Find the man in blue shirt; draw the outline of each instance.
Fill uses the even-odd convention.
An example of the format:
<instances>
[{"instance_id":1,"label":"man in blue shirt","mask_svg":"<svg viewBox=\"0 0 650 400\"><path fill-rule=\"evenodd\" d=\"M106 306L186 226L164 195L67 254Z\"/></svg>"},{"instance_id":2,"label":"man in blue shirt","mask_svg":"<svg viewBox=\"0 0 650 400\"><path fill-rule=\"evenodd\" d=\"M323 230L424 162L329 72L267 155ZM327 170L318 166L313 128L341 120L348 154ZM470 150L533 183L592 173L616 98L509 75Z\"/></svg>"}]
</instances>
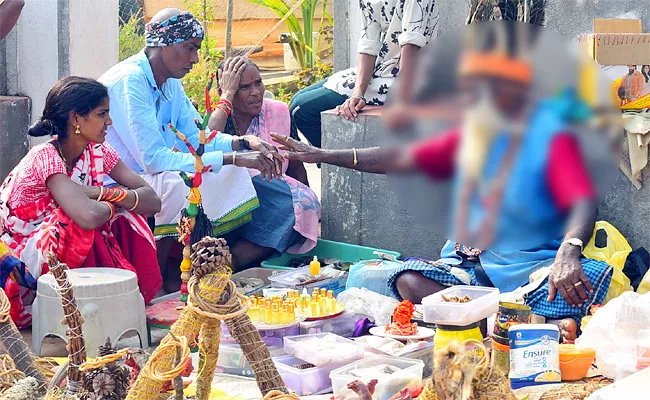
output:
<instances>
[{"instance_id":1,"label":"man in blue shirt","mask_svg":"<svg viewBox=\"0 0 650 400\"><path fill-rule=\"evenodd\" d=\"M186 197L189 191L178 171L194 172L194 158L185 145L168 127L171 122L197 149L199 130L193 120L201 117L186 95L180 81L198 61L198 54L204 35L203 27L198 20L189 13L176 9L164 9L155 15L146 27L146 49L111 68L98 80L108 87L111 104L110 112L113 124L108 131L107 140L116 150L125 164L142 175L152 186L161 198L163 203L161 212L157 214L154 232L158 241L158 260L164 273L181 211L188 203ZM269 179L281 176L281 157L273 146L254 136L240 137L219 133L211 143L205 146L203 162L212 169L203 175L202 193L205 212L213 223L215 234L223 234L251 220L251 212L260 205L246 167L256 169ZM256 255L232 250L233 258L243 261ZM238 150L252 150L238 154Z\"/></svg>"}]
</instances>

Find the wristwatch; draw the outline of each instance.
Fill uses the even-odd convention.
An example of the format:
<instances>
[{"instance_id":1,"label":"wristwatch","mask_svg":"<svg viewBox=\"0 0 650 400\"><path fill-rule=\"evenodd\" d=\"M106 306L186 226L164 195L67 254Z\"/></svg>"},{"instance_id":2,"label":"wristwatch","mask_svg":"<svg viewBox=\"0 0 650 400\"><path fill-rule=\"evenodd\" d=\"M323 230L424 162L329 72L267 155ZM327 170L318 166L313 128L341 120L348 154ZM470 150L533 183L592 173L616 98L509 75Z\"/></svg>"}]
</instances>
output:
<instances>
[{"instance_id":1,"label":"wristwatch","mask_svg":"<svg viewBox=\"0 0 650 400\"><path fill-rule=\"evenodd\" d=\"M580 248L581 251L583 251L584 246L583 241L577 238L569 238L571 239L567 239L561 244L569 244Z\"/></svg>"},{"instance_id":2,"label":"wristwatch","mask_svg":"<svg viewBox=\"0 0 650 400\"><path fill-rule=\"evenodd\" d=\"M246 150L251 150L251 148L249 144L245 139L245 137L240 137L239 141L239 145L241 149Z\"/></svg>"}]
</instances>

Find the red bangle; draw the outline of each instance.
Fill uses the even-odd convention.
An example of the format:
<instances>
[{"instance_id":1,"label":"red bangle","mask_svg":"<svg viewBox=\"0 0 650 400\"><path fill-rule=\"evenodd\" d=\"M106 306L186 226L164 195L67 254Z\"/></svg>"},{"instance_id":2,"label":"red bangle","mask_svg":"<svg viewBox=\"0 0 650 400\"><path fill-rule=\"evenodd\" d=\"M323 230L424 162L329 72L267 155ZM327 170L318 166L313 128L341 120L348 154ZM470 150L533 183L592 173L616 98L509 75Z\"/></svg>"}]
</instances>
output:
<instances>
[{"instance_id":1,"label":"red bangle","mask_svg":"<svg viewBox=\"0 0 650 400\"><path fill-rule=\"evenodd\" d=\"M218 103L219 104L223 104L227 105L231 110L233 107L232 103L229 100L225 99L220 99Z\"/></svg>"},{"instance_id":2,"label":"red bangle","mask_svg":"<svg viewBox=\"0 0 650 400\"><path fill-rule=\"evenodd\" d=\"M110 215L109 220L113 218L115 214L115 207L112 203L105 201L101 201L101 203L105 204L109 207L110 213Z\"/></svg>"}]
</instances>

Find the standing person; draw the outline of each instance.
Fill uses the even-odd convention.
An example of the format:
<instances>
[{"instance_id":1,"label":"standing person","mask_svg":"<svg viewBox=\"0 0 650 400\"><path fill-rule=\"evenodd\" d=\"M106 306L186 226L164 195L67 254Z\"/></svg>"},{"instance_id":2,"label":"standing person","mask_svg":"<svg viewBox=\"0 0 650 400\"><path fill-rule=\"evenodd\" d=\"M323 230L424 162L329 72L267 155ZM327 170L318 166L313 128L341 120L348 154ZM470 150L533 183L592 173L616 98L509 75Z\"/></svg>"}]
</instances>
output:
<instances>
[{"instance_id":1,"label":"standing person","mask_svg":"<svg viewBox=\"0 0 650 400\"><path fill-rule=\"evenodd\" d=\"M109 128L107 138L127 165L142 176L162 198L162 210L155 215L154 233L158 241L158 260L165 276L170 251L176 242L178 224L182 209L188 205L187 197L189 190L178 171L193 173L195 159L181 139L167 126L171 123L198 149L199 131L194 119L202 119L185 94L181 80L198 61L198 54L204 35L202 24L191 14L177 9L169 8L159 11L146 26L146 49L111 68L100 79L108 88L112 102L111 115L113 123ZM205 165L211 167L211 172L203 173L203 183L200 187L205 213L212 222L215 235L222 235L250 221L253 209L261 206L247 170L243 167L259 170L264 178L280 177L281 159L274 147L253 136L238 137L220 133L206 147L202 158ZM176 291L180 286L180 246L177 257L170 265L170 274L165 286L166 291ZM234 261L246 257L246 251L231 247ZM236 153L245 149L254 150L246 153Z\"/></svg>"},{"instance_id":2,"label":"standing person","mask_svg":"<svg viewBox=\"0 0 650 400\"><path fill-rule=\"evenodd\" d=\"M0 0L0 42L4 39L13 28L16 24L20 16L22 10L25 4L25 0Z\"/></svg>"},{"instance_id":3,"label":"standing person","mask_svg":"<svg viewBox=\"0 0 650 400\"><path fill-rule=\"evenodd\" d=\"M362 14L362 33L358 45L358 66L339 72L326 79L298 92L291 101L290 110L296 126L314 146L321 147L321 112L334 109L346 119L354 119L366 105L383 105L389 90L398 74L411 76L415 67L417 52L428 43L437 31L439 14L436 0L373 0L359 2Z\"/></svg>"},{"instance_id":4,"label":"standing person","mask_svg":"<svg viewBox=\"0 0 650 400\"><path fill-rule=\"evenodd\" d=\"M641 71L642 74L644 79L643 82L643 88L642 95L646 95L650 94L650 65L643 65Z\"/></svg>"},{"instance_id":5,"label":"standing person","mask_svg":"<svg viewBox=\"0 0 650 400\"><path fill-rule=\"evenodd\" d=\"M234 245L248 247L247 258L238 260L237 268L245 268L273 255L280 255L288 250L293 253L304 254L315 247L318 235L318 226L320 215L320 204L316 195L308 186L306 171L302 162L294 160L284 160L282 167L282 178L269 181L263 180L258 171L250 170L254 186L261 203L269 204L269 207L261 207L253 211L252 221L235 231L240 237ZM209 122L210 128L240 137L247 135L255 136L267 142L272 142L271 131L289 136L291 129L291 119L287 105L282 102L264 98L265 89L258 66L249 59L238 57L225 60L218 69L218 85L221 99L232 105L230 116L224 109L215 111Z\"/></svg>"},{"instance_id":6,"label":"standing person","mask_svg":"<svg viewBox=\"0 0 650 400\"><path fill-rule=\"evenodd\" d=\"M634 65L628 65L628 74L622 77L621 86L625 91L625 99L627 103L632 102L638 99L642 94L644 86L644 78L641 72L636 69L638 68Z\"/></svg>"},{"instance_id":7,"label":"standing person","mask_svg":"<svg viewBox=\"0 0 650 400\"><path fill-rule=\"evenodd\" d=\"M53 139L46 143L33 147L8 176L0 188L0 207L1 239L23 261L34 278L48 272L47 254L51 251L70 268L95 267L110 267L130 270L137 274L139 287L146 303L153 299L162 283L153 235L147 223L146 215L160 211L160 199L145 181L122 162L113 148L105 142L107 128L112 123L109 113L109 100L106 87L94 80L72 76L60 80L49 92L41 118L28 132L29 136L39 137L51 135ZM18 327L25 327L31 324L31 314L27 308L33 300L34 293L21 291L14 280L7 279L6 289L11 305L11 316ZM104 183L109 177L119 184L119 188L105 189Z\"/></svg>"}]
</instances>

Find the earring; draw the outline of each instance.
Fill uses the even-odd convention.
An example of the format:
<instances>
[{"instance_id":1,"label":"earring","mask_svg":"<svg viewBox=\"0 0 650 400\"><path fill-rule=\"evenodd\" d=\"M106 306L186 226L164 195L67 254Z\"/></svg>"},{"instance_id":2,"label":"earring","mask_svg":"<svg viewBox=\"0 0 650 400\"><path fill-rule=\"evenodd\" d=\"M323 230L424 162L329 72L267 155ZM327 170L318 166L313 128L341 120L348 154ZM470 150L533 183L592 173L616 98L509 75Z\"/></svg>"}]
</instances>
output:
<instances>
[{"instance_id":1,"label":"earring","mask_svg":"<svg viewBox=\"0 0 650 400\"><path fill-rule=\"evenodd\" d=\"M78 137L79 136L81 132L80 131L80 125L77 125L76 128L75 133Z\"/></svg>"}]
</instances>

